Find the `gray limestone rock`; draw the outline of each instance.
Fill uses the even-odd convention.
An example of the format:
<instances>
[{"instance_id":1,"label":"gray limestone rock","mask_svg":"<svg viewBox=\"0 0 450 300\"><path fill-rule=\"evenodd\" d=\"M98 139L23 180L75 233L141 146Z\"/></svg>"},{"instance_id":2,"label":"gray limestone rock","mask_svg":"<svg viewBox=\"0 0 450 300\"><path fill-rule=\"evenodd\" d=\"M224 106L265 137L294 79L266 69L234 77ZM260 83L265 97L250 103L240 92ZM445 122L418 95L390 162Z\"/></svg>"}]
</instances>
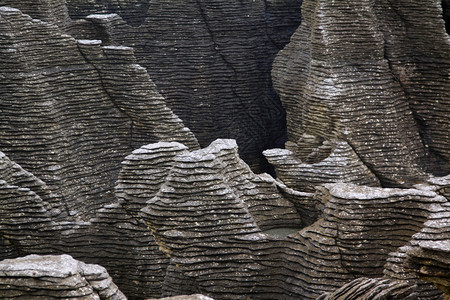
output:
<instances>
[{"instance_id":1,"label":"gray limestone rock","mask_svg":"<svg viewBox=\"0 0 450 300\"><path fill-rule=\"evenodd\" d=\"M405 266L407 269L412 270L417 274L419 278L432 282L437 287L444 292L444 299L450 298L450 202L447 201L440 206L435 208L433 212L429 217L422 230L414 235L409 244L411 246L406 249ZM434 178L428 182L439 183L438 191L446 190L450 185L449 175L447 177L438 179Z\"/></svg>"},{"instance_id":2,"label":"gray limestone rock","mask_svg":"<svg viewBox=\"0 0 450 300\"><path fill-rule=\"evenodd\" d=\"M264 155L275 166L278 178L254 173L238 154L255 167L261 149L282 145L284 112L271 86L269 71L274 54L284 46L300 19L295 8L300 1L130 1L68 1L68 11L63 0L18 1L0 0L0 4L17 7L0 7L0 195L0 260L0 291L2 298L21 296L91 299L121 299L125 298L111 280L131 299L155 297L196 294L195 299L211 296L217 299L321 299L350 298L364 294L365 299L396 298L438 299L441 294L429 281L449 295L449 177L429 177L426 172L442 174L448 171L448 89L449 49L442 19L448 1L402 2L305 0L303 7L304 22L275 61L272 76L288 115L289 142L284 149L267 150ZM10 259L30 254L48 255L68 253L85 264L66 256L29 256L14 260ZM197 137L184 124L192 127Z\"/></svg>"},{"instance_id":3,"label":"gray limestone rock","mask_svg":"<svg viewBox=\"0 0 450 300\"><path fill-rule=\"evenodd\" d=\"M76 260L68 255L52 255L48 256L30 255L25 257L4 260L0 262L0 297L3 299L63 299L92 300L96 299L113 300L125 300L127 299L114 283L105 268L98 265L86 264Z\"/></svg>"},{"instance_id":4,"label":"gray limestone rock","mask_svg":"<svg viewBox=\"0 0 450 300\"><path fill-rule=\"evenodd\" d=\"M291 142L300 144L304 134L312 135L322 140L343 139L349 144L364 164L387 186L409 186L424 180L423 171L448 172L448 135L449 131L448 114L449 110L448 77L450 49L440 13L440 1L427 1L423 3L380 1L311 1L302 3L302 24L292 37L290 42L276 57L272 71L274 85L287 112L288 137Z\"/></svg>"},{"instance_id":5,"label":"gray limestone rock","mask_svg":"<svg viewBox=\"0 0 450 300\"><path fill-rule=\"evenodd\" d=\"M386 299L399 300L413 300L418 299L418 295L414 290L416 285L412 285L405 281L397 281L386 279L372 279L361 277L346 284L332 293L324 294L318 297L317 300L327 300L350 299L382 300Z\"/></svg>"},{"instance_id":6,"label":"gray limestone rock","mask_svg":"<svg viewBox=\"0 0 450 300\"><path fill-rule=\"evenodd\" d=\"M261 153L264 149L283 146L285 138L285 114L278 97L272 87L270 72L272 61L276 53L289 41L289 37L300 23L300 0L269 1L211 1L195 0L183 1L166 0L148 2L139 9L147 8L145 19L137 28L124 21L130 19L125 11L127 5L122 5L122 1L105 1L99 5L90 5L92 14L85 17L97 28L98 38L108 43L134 47L139 64L145 67L161 93L167 100L169 106L195 134L201 146L205 147L218 138L229 138L236 139L239 146L241 158L256 170L260 164ZM97 12L100 5L111 14L106 18ZM77 5L78 1L68 1L69 10Z\"/></svg>"},{"instance_id":7,"label":"gray limestone rock","mask_svg":"<svg viewBox=\"0 0 450 300\"><path fill-rule=\"evenodd\" d=\"M278 179L292 189L304 192L314 192L315 186L326 183L341 182L370 186L380 186L379 180L362 162L347 142L336 140L329 142L325 141L321 147L324 151L324 158L312 163L308 163L298 159L293 151L286 149L270 149L263 152L268 161L274 165ZM319 151L322 149L318 146L316 149ZM303 160L308 161L307 157Z\"/></svg>"},{"instance_id":8,"label":"gray limestone rock","mask_svg":"<svg viewBox=\"0 0 450 300\"><path fill-rule=\"evenodd\" d=\"M71 215L77 215L82 218L89 217L102 205L114 201L112 190L123 158L135 148L144 144L161 140L179 141L194 149L199 147L195 137L169 109L144 69L137 64L131 48L123 47L102 47L101 41L86 40L78 41L66 34L56 25L33 19L16 9L2 7L0 11L0 26L5 37L0 44L2 87L0 94L1 117L0 122L0 149L14 161L46 183L53 192L59 195Z\"/></svg>"},{"instance_id":9,"label":"gray limestone rock","mask_svg":"<svg viewBox=\"0 0 450 300\"><path fill-rule=\"evenodd\" d=\"M361 186L345 183L334 183L318 187L313 199L319 212L316 222L302 229L298 229L283 237L271 234L270 230L262 232L255 221L254 214L239 198L233 197L237 191L219 175L222 168L215 149L224 142L217 141L208 148L176 156L172 169L160 189L141 211L141 215L155 236L155 241L170 260L163 286L164 295L184 294L188 292L198 292L211 295L219 299L235 299L277 297L312 299L327 291L332 291L355 278L364 276L381 277L389 254L407 243L416 232L420 231L435 208L446 203L446 199L430 189L395 189ZM392 287L392 293L405 296L407 291L421 295L440 295L435 290L418 288L415 279L412 290L406 282L387 283L391 279L374 284L374 291L383 286ZM279 188L288 189L279 182ZM301 217L306 211L298 211ZM228 288L222 289L225 281Z\"/></svg>"}]
</instances>

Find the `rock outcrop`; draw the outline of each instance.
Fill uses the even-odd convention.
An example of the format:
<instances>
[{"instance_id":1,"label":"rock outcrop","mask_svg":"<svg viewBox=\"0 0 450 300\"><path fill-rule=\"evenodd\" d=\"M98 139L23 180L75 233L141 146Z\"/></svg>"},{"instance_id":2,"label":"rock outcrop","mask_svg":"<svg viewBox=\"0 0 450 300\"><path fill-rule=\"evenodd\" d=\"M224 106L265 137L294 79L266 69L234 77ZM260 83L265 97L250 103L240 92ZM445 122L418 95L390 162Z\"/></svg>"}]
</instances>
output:
<instances>
[{"instance_id":1,"label":"rock outcrop","mask_svg":"<svg viewBox=\"0 0 450 300\"><path fill-rule=\"evenodd\" d=\"M137 65L131 48L123 47L101 46L101 41L77 41L53 24L31 19L16 9L3 7L0 11L1 16L2 44L1 61L2 87L0 91L2 115L0 122L0 149L14 161L46 183L53 192L61 196L70 214L90 217L102 205L113 201L112 190L123 158L134 149L144 144L161 140L177 140L194 149L199 146L193 135L165 104L164 99L156 90L145 69Z\"/></svg>"},{"instance_id":2,"label":"rock outcrop","mask_svg":"<svg viewBox=\"0 0 450 300\"><path fill-rule=\"evenodd\" d=\"M58 299L93 299L116 300L126 300L127 298L121 293L113 282L106 269L98 265L87 264L73 259L70 255L48 256L29 255L25 257L4 260L0 262L0 297L3 299L41 299L45 298Z\"/></svg>"},{"instance_id":3,"label":"rock outcrop","mask_svg":"<svg viewBox=\"0 0 450 300\"><path fill-rule=\"evenodd\" d=\"M349 2L320 0L316 1L304 1L302 8L303 22L289 43L277 56L272 70L274 85L287 112L289 141L300 144L303 134L312 135L321 140L343 139L348 143L367 167L376 175L384 186L410 186L423 180L424 171L448 172L448 152L449 131L448 116L449 110L448 77L450 48L441 17L440 3L431 0L421 4L397 3L386 1L361 1Z\"/></svg>"},{"instance_id":4,"label":"rock outcrop","mask_svg":"<svg viewBox=\"0 0 450 300\"><path fill-rule=\"evenodd\" d=\"M439 209L435 209L429 217L422 230L414 235L405 251L406 268L414 270L417 274L419 278L432 282L437 287L444 292L444 299L450 299L450 202L446 202ZM437 180L433 179L428 182L438 185L435 189L449 199L450 178L448 177Z\"/></svg>"},{"instance_id":5,"label":"rock outcrop","mask_svg":"<svg viewBox=\"0 0 450 300\"><path fill-rule=\"evenodd\" d=\"M296 152L286 149L275 149L265 150L263 153L269 162L275 166L277 177L285 184L289 187L299 191L308 192L314 192L316 186L324 183L343 182L369 186L381 186L378 178L364 165L356 154L346 142L333 140L330 144L324 140L323 144L316 148L306 157L301 160L297 157ZM313 158L317 155L317 159ZM313 163L305 163L309 161Z\"/></svg>"},{"instance_id":6,"label":"rock outcrop","mask_svg":"<svg viewBox=\"0 0 450 300\"><path fill-rule=\"evenodd\" d=\"M98 38L107 43L118 44L134 47L139 64L145 67L161 93L167 100L170 107L196 135L203 148L218 138L232 138L237 140L241 157L255 169L260 165L261 153L264 149L283 146L285 139L285 114L278 97L273 90L270 75L271 63L276 53L289 41L289 37L300 23L300 0L243 2L235 0L231 1L168 1L150 2L138 8L147 8L145 19L139 27L134 27L116 14L104 15L96 14L98 6L92 5L87 11L95 14L86 16L98 30ZM107 11L121 13L122 5L104 2L103 9L113 5L115 9ZM78 6L78 1L68 1L69 10L74 6ZM123 12L124 18L129 20L127 13Z\"/></svg>"},{"instance_id":7,"label":"rock outcrop","mask_svg":"<svg viewBox=\"0 0 450 300\"><path fill-rule=\"evenodd\" d=\"M95 216L86 221L74 220L66 211L60 198L48 191L48 187L33 175L26 171L2 154L0 161L0 216L1 248L0 259L13 258L29 254L56 254L67 253L86 262L99 264L107 268L109 273L122 291L131 297L141 298L160 295L162 283L167 268L168 260L163 254L158 251L158 247L145 224L135 219L123 209L119 203L109 204L95 211Z\"/></svg>"},{"instance_id":8,"label":"rock outcrop","mask_svg":"<svg viewBox=\"0 0 450 300\"><path fill-rule=\"evenodd\" d=\"M406 300L417 299L417 295L414 291L415 285L410 285L404 281L395 281L387 279L373 279L361 277L350 282L333 292L319 296L316 300L327 300L350 299L354 299L381 300L386 299L399 300L404 299Z\"/></svg>"},{"instance_id":9,"label":"rock outcrop","mask_svg":"<svg viewBox=\"0 0 450 300\"><path fill-rule=\"evenodd\" d=\"M271 86L270 67L274 54L285 45L299 21L298 0L246 2L240 1L144 1L138 0L68 1L68 11L63 0L20 1L0 0L0 4L17 7L0 7L0 223L0 292L6 298L12 295L123 299L125 294L132 299L195 294L225 299L330 299L358 297L369 299L438 299L449 295L449 244L450 188L449 177L434 177L449 173L449 42L444 28L447 1L428 0L420 4L377 0L352 1L304 0L302 25L275 60L272 75L287 114L289 141L285 147L263 151L268 161L274 165L278 178L254 173L244 160L254 167L260 163L260 150L284 145L284 112ZM58 255L67 253L84 264L66 256L23 256L31 254Z\"/></svg>"},{"instance_id":10,"label":"rock outcrop","mask_svg":"<svg viewBox=\"0 0 450 300\"><path fill-rule=\"evenodd\" d=\"M172 167L160 189L141 211L141 215L155 236L155 241L170 259L163 287L164 295L172 295L199 292L211 295L219 299L234 299L247 296L258 298L268 295L268 286L272 287L272 297L301 297L305 299L313 299L325 291L331 291L359 276L382 277L388 255L409 242L412 236L423 228L428 217L436 208L446 204L448 200L431 189L390 189L378 187L365 187L347 183L326 184L316 190L313 200L319 212L315 223L304 228L290 231L287 236L273 235L272 230L262 231L255 217L256 213L236 196L236 191L221 173L224 168L214 149L223 148L223 142L217 141L209 147L198 151L182 153L175 157ZM414 294L432 296L428 299L438 299L439 294L429 287L419 289L416 278L410 282L388 278L370 281L374 291L384 286L392 287L392 294L405 295ZM224 279L234 288L222 289ZM306 215L304 211L298 210L300 216Z\"/></svg>"}]
</instances>

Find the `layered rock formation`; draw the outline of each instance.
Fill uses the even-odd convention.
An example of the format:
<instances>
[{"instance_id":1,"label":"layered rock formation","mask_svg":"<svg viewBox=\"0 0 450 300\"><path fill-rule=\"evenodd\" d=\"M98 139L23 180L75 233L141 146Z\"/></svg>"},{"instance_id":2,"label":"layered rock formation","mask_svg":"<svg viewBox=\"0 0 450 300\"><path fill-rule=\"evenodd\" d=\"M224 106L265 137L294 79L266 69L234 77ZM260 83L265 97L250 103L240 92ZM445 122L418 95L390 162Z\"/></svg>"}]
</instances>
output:
<instances>
[{"instance_id":1,"label":"layered rock formation","mask_svg":"<svg viewBox=\"0 0 450 300\"><path fill-rule=\"evenodd\" d=\"M53 192L61 196L71 215L79 214L89 216L104 203L111 203L113 199L112 189L118 174L123 157L142 144L162 140L177 140L193 148L199 147L195 137L168 108L144 69L137 65L131 48L121 47L101 47L101 41L77 41L52 24L34 20L15 9L1 8L2 40L1 46L2 76L1 102L2 116L0 123L0 148L13 160L45 182Z\"/></svg>"},{"instance_id":2,"label":"layered rock formation","mask_svg":"<svg viewBox=\"0 0 450 300\"><path fill-rule=\"evenodd\" d=\"M242 158L257 170L261 157L261 151L270 147L281 147L285 139L285 115L278 98L272 88L270 74L270 66L276 52L289 41L289 37L300 23L300 0L244 2L240 1L155 1L151 1L139 8L148 7L145 20L139 27L133 27L117 15L92 15L87 17L98 30L98 37L108 43L132 46L135 50L139 63L145 67L172 109L195 134L203 148L217 138L232 138L237 140ZM70 8L77 5L78 1L68 1ZM96 6L91 6L90 12L97 13ZM123 5L115 5L116 9L121 10ZM104 9L112 3L104 2Z\"/></svg>"},{"instance_id":3,"label":"layered rock formation","mask_svg":"<svg viewBox=\"0 0 450 300\"><path fill-rule=\"evenodd\" d=\"M328 184L318 190L314 198L317 206L322 207L321 215L316 223L283 238L262 232L243 203L233 198L233 193L216 174L220 173L220 164L216 157L198 151L177 156L171 171L157 193L142 211L141 215L155 236L156 242L171 260L162 289L168 295L193 292L203 292L219 299L253 298L278 297L313 299L325 291L331 291L358 276L382 277L389 254L408 242L413 234L421 230L430 213L440 207L444 207L449 201L432 190L406 189L386 189L373 187L360 187L350 184ZM370 294L386 287L385 295L391 294L399 297L409 295L425 295L430 299L438 299L439 293L427 286L418 285L416 276L408 281L400 279L377 279L361 285Z\"/></svg>"},{"instance_id":4,"label":"layered rock formation","mask_svg":"<svg viewBox=\"0 0 450 300\"><path fill-rule=\"evenodd\" d=\"M231 1L146 1L85 1L86 7L68 0L72 16L79 17L93 13L116 12L120 14L91 14L84 20L72 21L62 0L43 0L39 2L20 1L16 6L40 20L32 19L15 8L0 7L0 53L2 86L0 94L0 254L1 260L32 254L69 254L83 262L103 265L124 294L133 299L201 293L219 299L328 299L362 297L369 299L437 299L449 290L449 177L430 177L427 171L440 175L448 173L448 95L449 43L444 29L445 3L430 0L420 4L402 2L305 0L303 7L304 22L275 61L273 79L288 114L289 141L284 149L273 149L263 152L278 174L277 180L266 174L255 174L239 155L255 166L259 152L269 146L282 146L284 139L280 121L284 113L273 91L268 73L274 53L284 46L300 15L290 8L297 0L253 2ZM34 275L47 278L47 266L63 261L79 271L53 273L64 280L80 279L89 298L124 297L100 268L79 263L66 256L45 258L33 256L19 259L20 264L33 265L32 260L43 264ZM80 290L62 289L55 283L55 294L81 295ZM26 291L20 284L0 290L10 294ZM47 285L43 279L32 293L46 293ZM198 139L167 106L171 106L196 133ZM18 261L4 260L0 268L11 269ZM207 146L216 136L238 138L216 140ZM0 0L1 4L14 5L14 1Z\"/></svg>"},{"instance_id":5,"label":"layered rock formation","mask_svg":"<svg viewBox=\"0 0 450 300\"><path fill-rule=\"evenodd\" d=\"M437 287L444 292L444 299L450 299L450 203L446 202L440 209L436 209L430 216L423 229L418 233L414 235L409 247L405 248L406 256L406 268L414 270L420 278L432 282ZM444 195L449 199L450 178L448 176L439 180L433 179L428 182L437 185L436 191Z\"/></svg>"},{"instance_id":6,"label":"layered rock formation","mask_svg":"<svg viewBox=\"0 0 450 300\"><path fill-rule=\"evenodd\" d=\"M267 150L263 152L269 162L275 166L277 177L288 186L296 190L306 192L314 192L316 186L324 183L341 182L355 183L355 184L371 186L380 186L379 180L361 161L354 151L346 142L334 140L330 143L325 142L321 145L310 152L306 158L298 159L296 153L287 149L275 149ZM314 156L317 156L314 163Z\"/></svg>"},{"instance_id":7,"label":"layered rock formation","mask_svg":"<svg viewBox=\"0 0 450 300\"><path fill-rule=\"evenodd\" d=\"M272 72L274 83L288 114L288 134L291 142L298 143L304 134L312 135L319 139L330 140L336 138L345 140L354 150L361 160L381 181L383 185L409 185L422 181L424 169L436 172L448 172L448 140L449 126L448 122L449 102L448 85L449 53L448 36L444 29L438 1L427 1L421 4L397 3L386 1L356 1L349 6L348 2L324 1L305 1L302 7L303 23L293 36L290 43L276 58Z\"/></svg>"},{"instance_id":8,"label":"layered rock formation","mask_svg":"<svg viewBox=\"0 0 450 300\"><path fill-rule=\"evenodd\" d=\"M1 237L1 259L17 257L32 253L40 254L67 253L85 262L100 264L105 267L123 292L130 297L142 298L161 294L161 288L168 261L166 257L160 252L151 234L143 223L133 218L117 203L106 205L102 208L95 211L95 217L91 218L86 221L74 220L62 208L64 203L61 199L49 192L46 185L2 154L0 169L2 176L0 182L0 213L2 221L0 225Z\"/></svg>"},{"instance_id":9,"label":"layered rock formation","mask_svg":"<svg viewBox=\"0 0 450 300\"><path fill-rule=\"evenodd\" d=\"M404 300L413 299L417 299L417 295L414 291L414 286L408 285L408 282L398 282L387 279L380 279L358 278L346 284L342 287L331 293L322 295L317 298L317 300L327 300L350 299L376 299L380 300L385 299L406 299Z\"/></svg>"},{"instance_id":10,"label":"layered rock formation","mask_svg":"<svg viewBox=\"0 0 450 300\"><path fill-rule=\"evenodd\" d=\"M87 264L77 261L68 255L54 256L46 256L31 255L20 258L3 260L0 264L0 296L4 299L41 299L45 298L58 299L88 299L121 300L127 299L118 289L107 272L105 268L97 265Z\"/></svg>"}]
</instances>

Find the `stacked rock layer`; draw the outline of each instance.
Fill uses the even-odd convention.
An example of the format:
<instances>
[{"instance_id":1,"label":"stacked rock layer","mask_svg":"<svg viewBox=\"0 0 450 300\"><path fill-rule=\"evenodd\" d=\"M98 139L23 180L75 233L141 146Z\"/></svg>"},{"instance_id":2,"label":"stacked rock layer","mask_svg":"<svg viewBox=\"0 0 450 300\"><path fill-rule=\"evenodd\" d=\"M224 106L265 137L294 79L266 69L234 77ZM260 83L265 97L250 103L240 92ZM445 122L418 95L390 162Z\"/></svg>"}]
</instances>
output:
<instances>
[{"instance_id":1,"label":"stacked rock layer","mask_svg":"<svg viewBox=\"0 0 450 300\"><path fill-rule=\"evenodd\" d=\"M449 139L448 113L449 109L448 78L450 48L442 20L438 14L440 3L433 1L417 4L399 4L383 1L355 1L349 6L349 2L320 0L316 1L305 1L302 6L303 22L292 38L290 43L276 57L272 72L275 87L288 114L288 138L295 143L300 142L304 133L323 139L341 138L349 144L367 167L379 178L383 185L410 185L422 181L424 171L448 172L447 143ZM413 22L419 15L424 24ZM429 34L431 29L436 34Z\"/></svg>"},{"instance_id":2,"label":"stacked rock layer","mask_svg":"<svg viewBox=\"0 0 450 300\"><path fill-rule=\"evenodd\" d=\"M54 256L46 256L30 255L25 257L5 260L0 263L0 295L2 299L41 299L45 298L58 299L86 299L123 300L127 299L124 294L120 292L105 269L101 266L83 263L74 259L68 255Z\"/></svg>"},{"instance_id":3,"label":"stacked rock layer","mask_svg":"<svg viewBox=\"0 0 450 300\"><path fill-rule=\"evenodd\" d=\"M18 10L10 8L1 8L2 41L1 46L2 77L1 102L2 117L0 121L0 148L13 160L45 182L51 190L63 197L63 201L72 215L80 214L88 216L104 203L113 202L112 190L124 156L140 145L161 140L178 140L195 149L198 145L194 136L168 108L144 69L137 65L131 48L121 47L101 47L101 41L76 41L55 25L32 19Z\"/></svg>"},{"instance_id":4,"label":"stacked rock layer","mask_svg":"<svg viewBox=\"0 0 450 300\"><path fill-rule=\"evenodd\" d=\"M203 148L217 138L232 138L237 140L242 158L257 170L260 163L262 149L283 146L285 138L285 114L278 97L272 87L270 71L272 61L276 53L289 41L289 37L300 23L300 0L243 2L235 0L231 1L207 1L199 0L180 1L166 0L157 2L149 1L139 9L148 8L145 19L139 27L135 27L126 22L126 12L122 12L123 19L116 14L100 15L94 4L89 11L94 14L87 17L98 30L98 38L107 43L119 44L134 47L139 64L146 68L161 93L167 100L170 107L194 133ZM127 6L120 3L107 12L119 12ZM78 1L68 1L70 8L77 5ZM115 4L104 1L103 9Z\"/></svg>"},{"instance_id":5,"label":"stacked rock layer","mask_svg":"<svg viewBox=\"0 0 450 300\"><path fill-rule=\"evenodd\" d=\"M263 232L257 221L256 214L233 187L227 176L221 175L224 167L218 153L223 152L229 142L216 140L210 147L198 151L182 153L175 157L172 167L160 189L141 211L141 216L155 236L155 241L170 259L163 287L164 295L171 295L190 292L201 292L219 299L238 299L247 297L280 299L284 297L291 298L313 299L326 291L331 291L359 276L368 276L380 279L367 281L367 293L376 291L383 287L390 288L385 293L400 296L415 295L425 295L430 299L437 299L440 294L428 286L424 287L417 277L408 282L401 279L381 279L389 254L410 241L411 237L425 226L428 217L436 208L447 204L448 200L431 189L390 189L378 187L365 187L347 183L330 183L318 188L312 200L320 211L315 223L284 237L274 236L269 231ZM299 216L305 215L301 205L297 205ZM288 189L279 182L280 189ZM228 160L228 166L233 164Z\"/></svg>"},{"instance_id":6,"label":"stacked rock layer","mask_svg":"<svg viewBox=\"0 0 450 300\"><path fill-rule=\"evenodd\" d=\"M19 8L41 20L33 19L15 8L0 7L0 55L2 87L0 91L0 250L0 292L28 297L49 294L60 297L124 299L103 268L80 263L67 256L13 258L31 254L68 254L85 262L104 265L116 285L132 299L200 293L219 299L333 299L341 297L438 299L442 292L449 297L449 177L430 178L425 172L448 173L448 93L449 47L440 13L446 15L439 1L428 0L421 4L378 1L349 1L305 0L303 7L304 22L275 61L274 82L288 114L289 142L286 149L266 150L265 154L278 173L277 181L266 174L255 174L239 156L238 143L244 158L255 166L260 151L269 146L282 146L284 113L270 85L269 66L275 52L284 46L300 15L288 9L299 2L294 0L254 2L224 1L85 1L93 12L117 12L123 14L89 15L86 20L71 21L63 0L21 1ZM167 106L162 95L198 136L203 147L217 136L238 138L216 140L201 150L195 136ZM82 16L87 8L69 0L72 15ZM53 271L55 263L70 267ZM14 5L14 1L0 0L0 4ZM78 40L68 33L87 37Z\"/></svg>"}]
</instances>

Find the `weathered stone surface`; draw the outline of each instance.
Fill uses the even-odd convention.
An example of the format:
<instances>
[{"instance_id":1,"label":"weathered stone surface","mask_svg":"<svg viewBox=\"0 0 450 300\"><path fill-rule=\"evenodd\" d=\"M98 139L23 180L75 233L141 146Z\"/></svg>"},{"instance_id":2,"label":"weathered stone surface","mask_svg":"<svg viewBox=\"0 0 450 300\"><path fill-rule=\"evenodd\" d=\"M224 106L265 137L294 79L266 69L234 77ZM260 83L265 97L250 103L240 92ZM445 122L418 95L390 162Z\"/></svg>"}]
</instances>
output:
<instances>
[{"instance_id":1,"label":"weathered stone surface","mask_svg":"<svg viewBox=\"0 0 450 300\"><path fill-rule=\"evenodd\" d=\"M318 162L312 163L307 163L298 159L294 152L287 149L270 149L263 152L269 162L275 166L277 177L285 184L292 189L304 192L314 192L316 186L325 183L341 182L372 186L380 186L380 183L376 176L364 165L350 146L346 142L334 140L331 143L325 142L313 152L309 156L304 158L305 161L311 161L308 157L311 158L315 154L319 156ZM325 158L321 159L322 154L317 153L323 150Z\"/></svg>"},{"instance_id":2,"label":"weathered stone surface","mask_svg":"<svg viewBox=\"0 0 450 300\"><path fill-rule=\"evenodd\" d=\"M119 178L116 184L115 193L118 199L122 200L125 208L136 216L141 209L145 207L148 200L154 197L159 190L161 186L165 181L173 165L176 155L181 154L186 152L187 147L179 143L171 143L161 142L161 143L145 145L129 154L122 163L122 168L119 174Z\"/></svg>"},{"instance_id":3,"label":"weathered stone surface","mask_svg":"<svg viewBox=\"0 0 450 300\"><path fill-rule=\"evenodd\" d=\"M127 188L134 188L137 194L147 191L144 197L154 194L155 196L151 201L159 212L153 217L164 219L168 217L165 207L175 205L179 208L180 218L184 218L194 211L200 214L202 210L213 210L214 205L221 203L216 213L208 212L220 218L220 213L227 209L227 202L234 203L240 212L236 212L236 222L241 219L250 218L252 223L256 222L261 229L269 229L277 227L293 227L300 226L301 220L293 204L282 198L278 191L274 179L267 175L256 175L250 169L238 156L237 143L233 140L215 140L209 147L189 153L180 153L175 157L167 153L167 148L166 144L144 146L137 152L143 156L133 155L129 159L141 159L140 163L135 163L149 175L147 183L154 185L148 189L139 185L134 185L144 178L140 177L137 182L130 173L122 175L118 185ZM119 195L131 206L143 207L142 202L129 193L125 195ZM165 161L166 167L161 171L156 164L147 162L152 158L162 156ZM169 158L173 161L169 172L167 168ZM242 221L242 226L247 228L246 221ZM129 183L122 185L121 181ZM175 221L175 215L170 217ZM216 233L218 228L213 229ZM208 197L204 199L206 193ZM152 223L157 221L152 219Z\"/></svg>"},{"instance_id":4,"label":"weathered stone surface","mask_svg":"<svg viewBox=\"0 0 450 300\"><path fill-rule=\"evenodd\" d=\"M71 21L61 0L43 0L36 2L22 1L16 5L40 20L34 20L13 8L0 8L0 54L2 87L0 91L0 178L0 259L12 258L29 254L70 254L77 259L104 266L121 290L132 299L175 295L204 294L219 299L313 299L329 291L328 297L351 297L363 292L366 297L438 299L441 294L426 278L448 294L449 177L427 178L426 171L442 174L448 171L448 36L443 35L440 2L427 1L422 4L379 1L305 1L304 12L307 20L278 58L273 72L278 90L288 110L291 142L283 149L265 151L278 172L278 179L256 174L239 158L237 144L231 140L217 140L201 151L195 137L170 110L140 62L158 79L158 88L171 97L170 104L193 117L186 120L199 130L203 146L217 135L239 136L245 159L254 163L255 153L272 143L284 141L277 121L283 113L270 87L269 66L274 53L285 43L298 15L288 9L296 0L255 2L229 1L148 2L148 7L134 7L135 1L86 2L97 12L117 12L121 14L91 15L85 20ZM101 270L82 275L93 286L82 293L97 293L96 287L110 284ZM408 189L387 189L379 185L413 186ZM105 294L96 297L112 297L113 288ZM0 0L0 4L14 5L14 1ZM77 40L66 33L89 38Z\"/></svg>"},{"instance_id":5,"label":"weathered stone surface","mask_svg":"<svg viewBox=\"0 0 450 300\"><path fill-rule=\"evenodd\" d=\"M129 25L136 26L142 25L142 24L147 16L147 12L150 5L150 0L104 0L100 1L96 0L87 0L83 1L75 0L66 0L68 10L71 18L76 19L82 19L91 14L101 14L116 13L122 17Z\"/></svg>"},{"instance_id":6,"label":"weathered stone surface","mask_svg":"<svg viewBox=\"0 0 450 300\"><path fill-rule=\"evenodd\" d=\"M54 24L63 29L67 29L71 25L72 21L69 16L68 11L66 4L64 0L38 0L34 1L28 0L19 1L11 0L0 0L0 6L6 6L16 8L21 10L25 14L29 15L33 18L37 19Z\"/></svg>"},{"instance_id":7,"label":"weathered stone surface","mask_svg":"<svg viewBox=\"0 0 450 300\"><path fill-rule=\"evenodd\" d=\"M406 300L417 299L417 295L414 291L415 286L411 285L404 281L395 281L387 279L372 279L361 277L350 282L333 292L319 296L316 300L327 300L350 299L371 299L376 300L390 299L394 300L395 299L399 300L404 299Z\"/></svg>"},{"instance_id":8,"label":"weathered stone surface","mask_svg":"<svg viewBox=\"0 0 450 300\"><path fill-rule=\"evenodd\" d=\"M131 297L138 298L161 295L161 287L166 271L168 260L158 249L153 237L145 224L129 215L119 203L110 204L96 210L95 216L87 221L71 220L67 213L58 209L61 205L53 206L56 202L52 194L46 193L46 185L3 155L0 161L0 172L2 176L0 182L0 218L1 246L0 259L11 258L33 253L40 254L56 254L67 253L86 262L99 264L105 267L123 292ZM5 175L5 167L9 167L12 172Z\"/></svg>"},{"instance_id":9,"label":"weathered stone surface","mask_svg":"<svg viewBox=\"0 0 450 300\"><path fill-rule=\"evenodd\" d=\"M450 203L448 201L435 209L429 217L422 230L413 236L413 239L409 242L410 246L406 250L406 268L411 269L416 272L419 278L432 282L437 287L444 292L444 299L450 299ZM428 181L439 184L437 188L438 192L450 188L450 179L448 175L446 178L434 179Z\"/></svg>"},{"instance_id":10,"label":"weathered stone surface","mask_svg":"<svg viewBox=\"0 0 450 300\"><path fill-rule=\"evenodd\" d=\"M396 251L389 253L383 272L383 278L385 278L397 281L404 281L416 285L415 291L420 295L419 299L442 299L442 294L432 283L425 281L421 280L416 274L406 267L406 259L407 257L406 253L411 246L407 243L406 245L399 248Z\"/></svg>"},{"instance_id":11,"label":"weathered stone surface","mask_svg":"<svg viewBox=\"0 0 450 300\"><path fill-rule=\"evenodd\" d=\"M129 25L117 15L104 16L97 14L99 6L93 6L89 11L95 14L86 17L98 28L98 37L106 42L132 46L135 50L138 62L145 67L172 109L194 133L204 148L216 138L232 138L237 140L242 158L253 167L260 165L261 151L268 148L281 147L285 139L285 114L278 97L272 87L270 75L271 64L274 56L288 41L290 35L300 23L300 0L242 2L237 0L229 1L168 1L150 1L138 9L148 8L145 20L138 28ZM126 12L121 13L122 5L110 2L103 2L103 11L117 12L129 20ZM78 1L68 1L69 7L76 6Z\"/></svg>"},{"instance_id":12,"label":"weathered stone surface","mask_svg":"<svg viewBox=\"0 0 450 300\"><path fill-rule=\"evenodd\" d=\"M168 108L144 69L137 65L131 48L121 47L102 47L100 41L76 41L55 25L32 19L15 9L3 7L0 11L1 29L3 37L0 47L2 86L0 92L2 116L0 120L0 148L13 160L45 182L54 193L62 197L62 201L71 215L77 215L83 218L92 215L99 206L113 201L112 190L123 158L134 148L146 143L163 139L168 141L177 140L193 148L199 147L195 137Z\"/></svg>"},{"instance_id":13,"label":"weathered stone surface","mask_svg":"<svg viewBox=\"0 0 450 300\"><path fill-rule=\"evenodd\" d=\"M411 185L423 180L423 171L427 169L437 173L448 170L449 113L448 77L450 48L439 11L440 2L431 0L423 3L401 3L386 1L357 1L351 2L322 0L318 1L304 1L302 8L303 23L292 37L290 42L276 57L272 73L275 87L287 112L289 140L294 143L299 142L304 134L312 135L320 139L330 140L337 138L345 140L354 150L361 160L380 180L385 185Z\"/></svg>"},{"instance_id":14,"label":"weathered stone surface","mask_svg":"<svg viewBox=\"0 0 450 300\"><path fill-rule=\"evenodd\" d=\"M176 156L172 169L160 189L141 211L141 215L155 236L156 242L171 260L163 286L164 295L184 294L193 291L211 295L219 299L244 299L248 296L256 298L279 295L289 298L313 299L326 291L331 291L359 276L381 277L389 254L408 242L413 234L420 231L433 209L448 200L431 190L407 189L389 189L340 183L328 184L318 190L313 198L320 212L315 223L301 230L282 237L261 232L250 212L243 203L234 198L235 193L219 174L222 167L214 153L214 142L209 148ZM430 295L430 289L418 289L413 280L414 291L404 281L395 283L393 292L401 294L407 290L419 294ZM405 291L399 288L408 286ZM433 290L435 296L440 295Z\"/></svg>"},{"instance_id":15,"label":"weathered stone surface","mask_svg":"<svg viewBox=\"0 0 450 300\"><path fill-rule=\"evenodd\" d=\"M46 298L57 299L88 299L125 300L126 298L113 282L106 269L98 265L87 264L73 259L70 255L48 256L29 255L25 257L4 260L0 262L0 296L3 299L42 299Z\"/></svg>"}]
</instances>

